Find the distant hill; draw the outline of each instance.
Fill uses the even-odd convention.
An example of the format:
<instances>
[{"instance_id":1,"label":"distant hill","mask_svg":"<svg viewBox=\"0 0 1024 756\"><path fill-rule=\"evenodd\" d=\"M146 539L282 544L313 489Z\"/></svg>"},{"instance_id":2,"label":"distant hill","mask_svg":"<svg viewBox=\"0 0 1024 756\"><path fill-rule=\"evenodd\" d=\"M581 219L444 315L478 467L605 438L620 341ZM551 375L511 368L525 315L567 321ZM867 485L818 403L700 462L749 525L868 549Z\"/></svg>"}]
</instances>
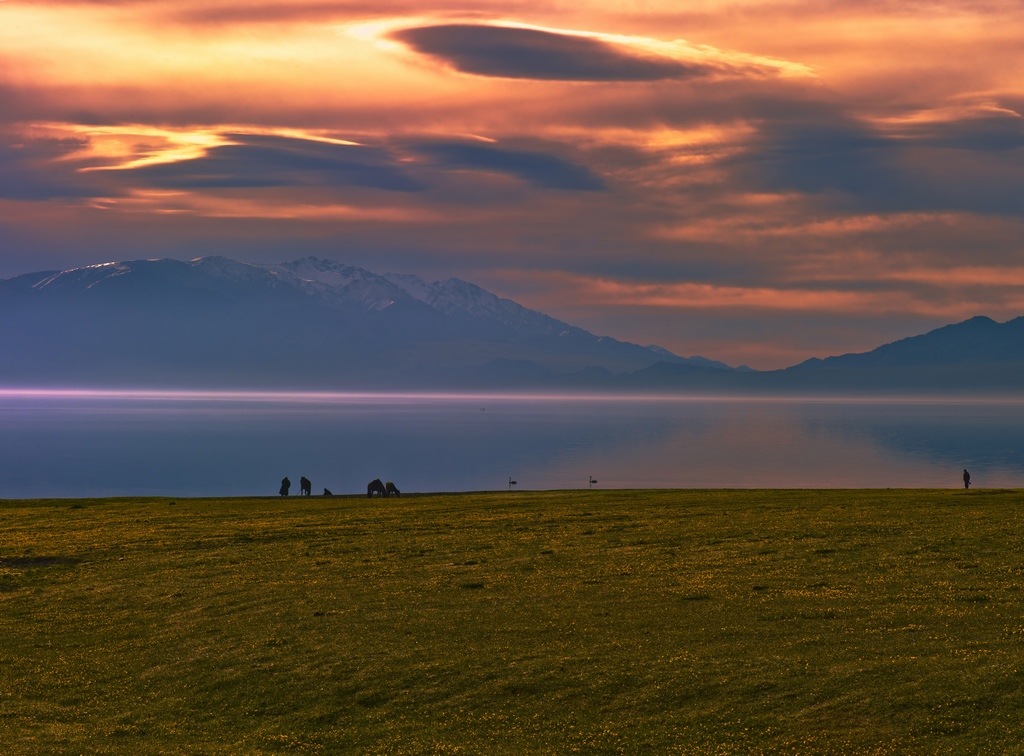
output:
<instances>
[{"instance_id":1,"label":"distant hill","mask_svg":"<svg viewBox=\"0 0 1024 756\"><path fill-rule=\"evenodd\" d=\"M1000 324L988 317L978 316L957 324L948 325L921 335L905 338L879 347L869 352L829 357L824 359L811 359L787 369L792 372L820 371L850 369L885 369L909 367L942 367L983 363L1008 363L1024 358L1024 317Z\"/></svg>"},{"instance_id":2,"label":"distant hill","mask_svg":"<svg viewBox=\"0 0 1024 756\"><path fill-rule=\"evenodd\" d=\"M683 358L657 346L641 346L590 333L455 278L430 283L408 274L379 275L356 267L311 257L277 265L255 265L218 257L205 257L186 262L167 259L130 261L35 273L0 281L0 384L9 385L169 386L370 389L469 387L611 386L619 377L663 361L714 373L732 371L728 365L699 357Z\"/></svg>"},{"instance_id":3,"label":"distant hill","mask_svg":"<svg viewBox=\"0 0 1024 756\"><path fill-rule=\"evenodd\" d=\"M798 389L809 386L820 389L905 390L941 392L986 391L1019 393L1024 391L1024 317L1002 323L980 316L883 345L869 352L809 360L782 371L781 382Z\"/></svg>"},{"instance_id":4,"label":"distant hill","mask_svg":"<svg viewBox=\"0 0 1024 756\"><path fill-rule=\"evenodd\" d=\"M888 343L868 352L812 359L782 370L755 372L734 371L711 373L693 370L685 364L661 363L635 372L619 382L634 389L688 391L709 393L806 394L1017 394L1024 393L1024 317L1001 323L986 317L975 317L961 323L945 326L923 334Z\"/></svg>"}]
</instances>

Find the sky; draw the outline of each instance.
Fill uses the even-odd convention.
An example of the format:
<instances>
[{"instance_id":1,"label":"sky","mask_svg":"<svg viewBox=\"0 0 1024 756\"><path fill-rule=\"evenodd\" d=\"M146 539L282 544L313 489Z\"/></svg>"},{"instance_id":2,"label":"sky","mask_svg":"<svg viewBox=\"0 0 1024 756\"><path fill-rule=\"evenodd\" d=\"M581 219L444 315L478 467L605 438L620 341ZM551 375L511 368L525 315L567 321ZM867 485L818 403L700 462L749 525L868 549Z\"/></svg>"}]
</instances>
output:
<instances>
[{"instance_id":1,"label":"sky","mask_svg":"<svg viewBox=\"0 0 1024 756\"><path fill-rule=\"evenodd\" d=\"M796 0L476 1L69 0L65 2L0 1L0 277L118 260L219 254L261 264L314 255L384 272L411 272L432 280L454 276L601 335L763 369L873 347L980 314L1002 321L1024 314L1024 5L1017 0Z\"/></svg>"}]
</instances>

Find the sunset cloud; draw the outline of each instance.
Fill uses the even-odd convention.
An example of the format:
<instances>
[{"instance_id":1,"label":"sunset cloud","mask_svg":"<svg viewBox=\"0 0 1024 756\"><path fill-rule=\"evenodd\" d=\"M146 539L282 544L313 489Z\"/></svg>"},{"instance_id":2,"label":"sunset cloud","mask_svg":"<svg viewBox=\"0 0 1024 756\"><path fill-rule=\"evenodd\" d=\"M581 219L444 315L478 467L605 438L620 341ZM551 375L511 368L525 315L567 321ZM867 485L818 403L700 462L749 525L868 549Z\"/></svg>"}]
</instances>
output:
<instances>
[{"instance_id":1,"label":"sunset cloud","mask_svg":"<svg viewBox=\"0 0 1024 756\"><path fill-rule=\"evenodd\" d=\"M637 37L577 32L507 24L456 23L401 28L391 32L390 37L406 44L418 52L444 62L460 72L489 77L580 82L648 82L742 75L812 75L812 70L799 64L690 45L682 41L667 42Z\"/></svg>"},{"instance_id":2,"label":"sunset cloud","mask_svg":"<svg viewBox=\"0 0 1024 756\"><path fill-rule=\"evenodd\" d=\"M412 146L413 151L428 158L434 166L446 169L465 169L497 172L515 176L540 187L580 191L598 191L605 188L604 182L588 168L552 154L534 151L507 149L478 142L439 142Z\"/></svg>"},{"instance_id":3,"label":"sunset cloud","mask_svg":"<svg viewBox=\"0 0 1024 756\"><path fill-rule=\"evenodd\" d=\"M87 140L71 136L58 137L37 137L4 143L0 142L0 197L28 201L45 201L58 198L70 199L89 195L88 189L65 165L67 158L86 149L88 145Z\"/></svg>"},{"instance_id":4,"label":"sunset cloud","mask_svg":"<svg viewBox=\"0 0 1024 756\"><path fill-rule=\"evenodd\" d=\"M653 81L704 76L711 74L714 69L698 64L688 64L662 56L643 56L597 39L526 28L465 24L450 24L400 30L391 35L421 53L443 60L464 73L509 78L573 81Z\"/></svg>"},{"instance_id":5,"label":"sunset cloud","mask_svg":"<svg viewBox=\"0 0 1024 756\"><path fill-rule=\"evenodd\" d=\"M1024 306L1023 276L1019 267L1007 278L1004 272L983 268L962 268L941 272L916 269L886 272L880 279L854 276L832 276L829 287L806 282L801 286L726 286L695 282L662 283L636 282L562 274L548 274L548 285L584 306L632 308L668 308L694 310L747 310L755 312L810 312L860 315L885 313L890 310L931 317L961 317L984 305L994 306L1001 311L1014 311ZM886 282L907 282L925 285L897 306L892 297L893 287ZM972 289L973 301L964 301L963 292L965 287Z\"/></svg>"},{"instance_id":6,"label":"sunset cloud","mask_svg":"<svg viewBox=\"0 0 1024 756\"><path fill-rule=\"evenodd\" d=\"M181 189L250 188L297 186L312 184L328 186L351 186L405 192L422 190L424 186L404 170L386 150L354 144L339 144L274 136L245 134L227 134L230 143L209 148L202 157L147 165L130 169L133 178L148 186Z\"/></svg>"}]
</instances>

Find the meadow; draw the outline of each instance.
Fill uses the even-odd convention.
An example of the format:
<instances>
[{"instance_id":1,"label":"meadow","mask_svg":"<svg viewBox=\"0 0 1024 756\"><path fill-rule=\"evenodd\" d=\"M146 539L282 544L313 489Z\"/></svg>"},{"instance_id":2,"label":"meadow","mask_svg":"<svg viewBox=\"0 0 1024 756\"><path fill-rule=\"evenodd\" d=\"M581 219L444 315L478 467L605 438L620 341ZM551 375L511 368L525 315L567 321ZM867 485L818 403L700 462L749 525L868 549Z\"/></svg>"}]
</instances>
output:
<instances>
[{"instance_id":1,"label":"meadow","mask_svg":"<svg viewBox=\"0 0 1024 756\"><path fill-rule=\"evenodd\" d=\"M586 490L419 495L396 499L336 498L35 500L0 502L0 752L14 754L487 754L1024 753L1024 492L1007 490Z\"/></svg>"}]
</instances>

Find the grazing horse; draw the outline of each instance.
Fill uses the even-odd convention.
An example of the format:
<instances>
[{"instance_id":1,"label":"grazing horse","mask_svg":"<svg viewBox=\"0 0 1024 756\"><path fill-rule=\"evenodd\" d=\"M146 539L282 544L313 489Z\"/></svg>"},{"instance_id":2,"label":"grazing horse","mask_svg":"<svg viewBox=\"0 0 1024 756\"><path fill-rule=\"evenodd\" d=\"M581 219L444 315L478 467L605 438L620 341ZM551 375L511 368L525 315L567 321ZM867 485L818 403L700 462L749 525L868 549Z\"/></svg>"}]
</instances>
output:
<instances>
[{"instance_id":1,"label":"grazing horse","mask_svg":"<svg viewBox=\"0 0 1024 756\"><path fill-rule=\"evenodd\" d=\"M388 481L385 486L386 490L386 495L389 497L393 496L396 497L400 497L400 492L394 484L390 481Z\"/></svg>"},{"instance_id":2,"label":"grazing horse","mask_svg":"<svg viewBox=\"0 0 1024 756\"><path fill-rule=\"evenodd\" d=\"M375 479L367 485L367 497L372 498L375 494L379 496L387 497L388 493L383 483L380 479Z\"/></svg>"},{"instance_id":3,"label":"grazing horse","mask_svg":"<svg viewBox=\"0 0 1024 756\"><path fill-rule=\"evenodd\" d=\"M311 481L303 475L300 479L300 495L305 495L307 496L311 495Z\"/></svg>"}]
</instances>

